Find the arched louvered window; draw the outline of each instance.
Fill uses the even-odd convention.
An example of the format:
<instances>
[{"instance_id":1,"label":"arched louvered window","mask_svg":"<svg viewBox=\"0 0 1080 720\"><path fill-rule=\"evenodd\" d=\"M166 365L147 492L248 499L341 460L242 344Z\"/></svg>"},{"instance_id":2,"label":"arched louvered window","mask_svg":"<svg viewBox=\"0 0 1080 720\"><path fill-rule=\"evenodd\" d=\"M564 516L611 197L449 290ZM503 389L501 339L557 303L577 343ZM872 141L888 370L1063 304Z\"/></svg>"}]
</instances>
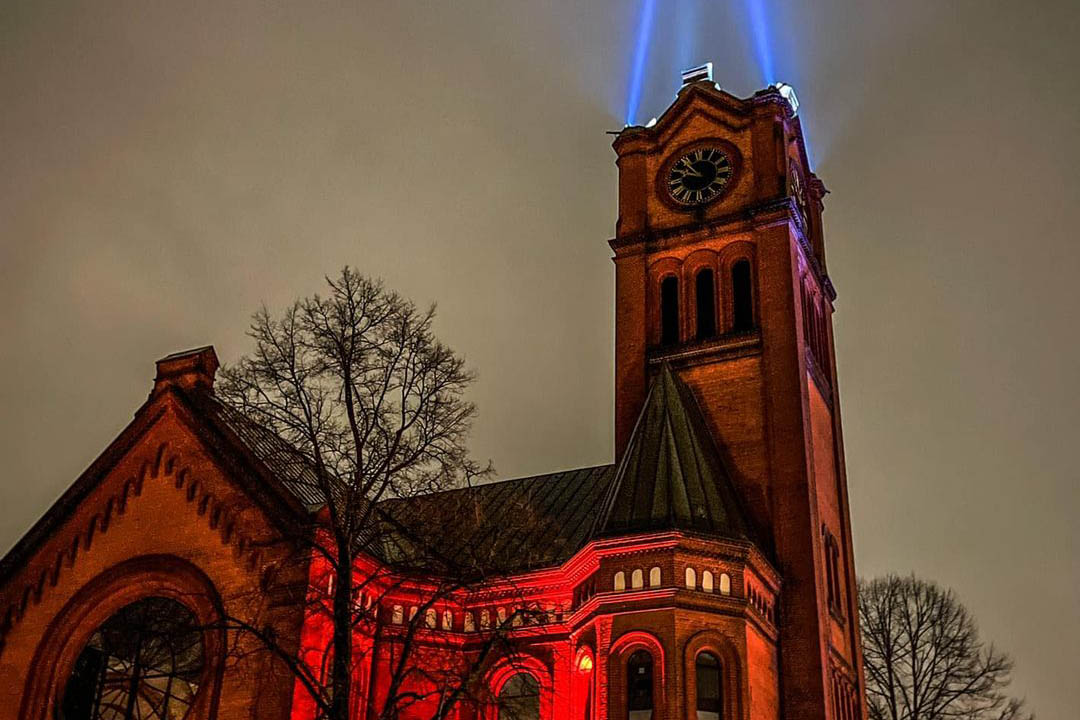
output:
<instances>
[{"instance_id":1,"label":"arched louvered window","mask_svg":"<svg viewBox=\"0 0 1080 720\"><path fill-rule=\"evenodd\" d=\"M678 279L674 276L667 276L661 283L661 330L660 343L665 346L677 344L679 340L679 297Z\"/></svg>"},{"instance_id":2,"label":"arched louvered window","mask_svg":"<svg viewBox=\"0 0 1080 720\"><path fill-rule=\"evenodd\" d=\"M734 322L733 331L740 332L751 330L754 326L751 268L750 260L740 259L733 264L731 272L732 293L734 314Z\"/></svg>"},{"instance_id":3,"label":"arched louvered window","mask_svg":"<svg viewBox=\"0 0 1080 720\"><path fill-rule=\"evenodd\" d=\"M638 650L631 655L627 663L627 707L628 711L627 720L651 720L653 716L653 658L646 650Z\"/></svg>"},{"instance_id":4,"label":"arched louvered window","mask_svg":"<svg viewBox=\"0 0 1080 720\"><path fill-rule=\"evenodd\" d=\"M498 720L539 720L540 714L540 702L539 685L536 679L530 674L522 672L511 677L503 686L499 693L498 700Z\"/></svg>"},{"instance_id":5,"label":"arched louvered window","mask_svg":"<svg viewBox=\"0 0 1080 720\"><path fill-rule=\"evenodd\" d=\"M721 699L720 664L715 656L707 652L702 652L697 656L695 664L696 684L696 720L720 720L721 714Z\"/></svg>"},{"instance_id":6,"label":"arched louvered window","mask_svg":"<svg viewBox=\"0 0 1080 720\"><path fill-rule=\"evenodd\" d=\"M696 296L696 340L704 340L716 336L715 290L714 275L712 269L703 269L697 273L695 284Z\"/></svg>"}]
</instances>

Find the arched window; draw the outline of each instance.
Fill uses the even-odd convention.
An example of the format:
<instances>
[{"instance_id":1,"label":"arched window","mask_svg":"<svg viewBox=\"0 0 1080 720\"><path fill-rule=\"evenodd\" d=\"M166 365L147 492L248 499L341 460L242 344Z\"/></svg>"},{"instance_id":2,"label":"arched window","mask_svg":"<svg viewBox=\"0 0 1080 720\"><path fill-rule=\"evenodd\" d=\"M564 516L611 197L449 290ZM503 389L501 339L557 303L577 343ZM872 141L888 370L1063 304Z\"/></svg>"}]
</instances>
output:
<instances>
[{"instance_id":1,"label":"arched window","mask_svg":"<svg viewBox=\"0 0 1080 720\"><path fill-rule=\"evenodd\" d=\"M644 583L643 580L644 578L642 569L638 568L633 571L631 577L631 585L632 589L641 589Z\"/></svg>"},{"instance_id":2,"label":"arched window","mask_svg":"<svg viewBox=\"0 0 1080 720\"><path fill-rule=\"evenodd\" d=\"M539 686L537 680L530 674L522 672L511 677L503 686L498 695L498 720L539 720L540 712Z\"/></svg>"},{"instance_id":3,"label":"arched window","mask_svg":"<svg viewBox=\"0 0 1080 720\"><path fill-rule=\"evenodd\" d=\"M463 628L464 632L471 632L475 631L475 625L474 614L471 612L466 612L464 615L463 624Z\"/></svg>"},{"instance_id":4,"label":"arched window","mask_svg":"<svg viewBox=\"0 0 1080 720\"><path fill-rule=\"evenodd\" d=\"M481 629L486 630L490 628L490 613L487 609L481 610L480 621L480 625Z\"/></svg>"},{"instance_id":5,"label":"arched window","mask_svg":"<svg viewBox=\"0 0 1080 720\"><path fill-rule=\"evenodd\" d=\"M750 261L746 259L740 259L733 264L731 272L732 290L734 317L733 331L738 332L751 330L754 326L751 269Z\"/></svg>"},{"instance_id":6,"label":"arched window","mask_svg":"<svg viewBox=\"0 0 1080 720\"><path fill-rule=\"evenodd\" d=\"M695 663L696 683L696 714L697 720L720 720L721 712L720 666L717 658L709 652L703 652L698 655Z\"/></svg>"},{"instance_id":7,"label":"arched window","mask_svg":"<svg viewBox=\"0 0 1080 720\"><path fill-rule=\"evenodd\" d=\"M729 575L723 572L720 577L720 593L723 595L730 595L731 591L731 580Z\"/></svg>"},{"instance_id":8,"label":"arched window","mask_svg":"<svg viewBox=\"0 0 1080 720\"><path fill-rule=\"evenodd\" d=\"M679 339L679 316L678 279L674 276L667 276L661 283L661 344L666 346L678 343Z\"/></svg>"},{"instance_id":9,"label":"arched window","mask_svg":"<svg viewBox=\"0 0 1080 720\"><path fill-rule=\"evenodd\" d=\"M614 591L619 592L626 590L626 583L625 572L619 570L614 577Z\"/></svg>"},{"instance_id":10,"label":"arched window","mask_svg":"<svg viewBox=\"0 0 1080 720\"><path fill-rule=\"evenodd\" d=\"M714 577L711 571L707 570L703 572L702 579L702 590L711 594L714 590Z\"/></svg>"},{"instance_id":11,"label":"arched window","mask_svg":"<svg viewBox=\"0 0 1080 720\"><path fill-rule=\"evenodd\" d=\"M193 613L180 603L164 597L149 597L125 606L112 616L93 634L76 660L74 669L66 684L59 714L66 720L167 720L184 717L192 706L202 678L204 663L203 637Z\"/></svg>"},{"instance_id":12,"label":"arched window","mask_svg":"<svg viewBox=\"0 0 1080 720\"><path fill-rule=\"evenodd\" d=\"M425 611L425 626L430 629L435 629L437 625L437 616L436 611L432 608L430 608Z\"/></svg>"},{"instance_id":13,"label":"arched window","mask_svg":"<svg viewBox=\"0 0 1080 720\"><path fill-rule=\"evenodd\" d=\"M649 579L649 583L650 587L659 587L661 584L661 569L658 567L654 567L650 569Z\"/></svg>"},{"instance_id":14,"label":"arched window","mask_svg":"<svg viewBox=\"0 0 1080 720\"><path fill-rule=\"evenodd\" d=\"M696 579L696 573L695 569L691 567L687 567L685 571L685 584L687 589L695 590L697 586Z\"/></svg>"},{"instance_id":15,"label":"arched window","mask_svg":"<svg viewBox=\"0 0 1080 720\"><path fill-rule=\"evenodd\" d=\"M498 607L496 613L497 621L499 626L504 625L507 619L507 611L505 607Z\"/></svg>"},{"instance_id":16,"label":"arched window","mask_svg":"<svg viewBox=\"0 0 1080 720\"><path fill-rule=\"evenodd\" d=\"M451 610L444 610L442 618L442 629L447 630L451 630L453 627L453 615Z\"/></svg>"},{"instance_id":17,"label":"arched window","mask_svg":"<svg viewBox=\"0 0 1080 720\"><path fill-rule=\"evenodd\" d=\"M394 605L392 611L392 620L391 620L393 624L402 624L404 620L404 613L402 605Z\"/></svg>"},{"instance_id":18,"label":"arched window","mask_svg":"<svg viewBox=\"0 0 1080 720\"><path fill-rule=\"evenodd\" d=\"M714 275L712 269L703 269L696 275L696 309L697 313L696 336L697 340L704 340L716 336L715 293Z\"/></svg>"},{"instance_id":19,"label":"arched window","mask_svg":"<svg viewBox=\"0 0 1080 720\"><path fill-rule=\"evenodd\" d=\"M627 705L628 713L627 720L651 720L653 715L653 658L646 650L638 650L631 655L627 663Z\"/></svg>"}]
</instances>

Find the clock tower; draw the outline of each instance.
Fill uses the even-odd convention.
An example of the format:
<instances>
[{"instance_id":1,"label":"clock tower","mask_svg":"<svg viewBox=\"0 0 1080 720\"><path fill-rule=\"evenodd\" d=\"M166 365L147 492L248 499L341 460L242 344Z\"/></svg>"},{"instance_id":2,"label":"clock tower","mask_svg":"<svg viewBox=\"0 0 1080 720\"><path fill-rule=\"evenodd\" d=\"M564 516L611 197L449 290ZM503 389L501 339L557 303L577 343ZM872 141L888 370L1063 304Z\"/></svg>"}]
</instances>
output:
<instances>
[{"instance_id":1,"label":"clock tower","mask_svg":"<svg viewBox=\"0 0 1080 720\"><path fill-rule=\"evenodd\" d=\"M848 502L831 319L836 295L826 270L821 217L825 187L809 168L794 92L782 83L741 99L719 88L705 72L688 72L675 101L654 124L625 128L614 141L619 171L619 214L612 246L616 271L616 462L623 456L653 379L667 366L695 397L738 493L740 502L780 574L779 637L779 717L857 719L864 716L863 683Z\"/></svg>"}]
</instances>

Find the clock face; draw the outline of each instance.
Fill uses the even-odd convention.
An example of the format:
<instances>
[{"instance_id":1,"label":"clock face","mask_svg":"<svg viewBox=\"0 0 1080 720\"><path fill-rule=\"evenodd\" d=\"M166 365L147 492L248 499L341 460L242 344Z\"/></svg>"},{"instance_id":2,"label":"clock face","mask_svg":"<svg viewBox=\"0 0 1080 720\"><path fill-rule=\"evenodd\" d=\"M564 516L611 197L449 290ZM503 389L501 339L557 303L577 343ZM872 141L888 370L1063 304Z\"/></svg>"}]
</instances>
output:
<instances>
[{"instance_id":1,"label":"clock face","mask_svg":"<svg viewBox=\"0 0 1080 720\"><path fill-rule=\"evenodd\" d=\"M667 179L669 195L679 204L690 206L702 205L715 199L723 192L734 173L734 167L726 152L714 147L703 147L691 151L681 157L671 165Z\"/></svg>"}]
</instances>

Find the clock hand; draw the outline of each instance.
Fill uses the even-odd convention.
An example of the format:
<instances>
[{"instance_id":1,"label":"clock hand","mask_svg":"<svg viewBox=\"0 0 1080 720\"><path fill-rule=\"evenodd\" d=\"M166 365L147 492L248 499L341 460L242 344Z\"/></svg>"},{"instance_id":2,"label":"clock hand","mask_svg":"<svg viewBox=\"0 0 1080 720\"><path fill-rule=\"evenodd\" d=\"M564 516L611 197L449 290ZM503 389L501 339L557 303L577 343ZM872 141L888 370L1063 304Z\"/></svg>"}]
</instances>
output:
<instances>
[{"instance_id":1,"label":"clock hand","mask_svg":"<svg viewBox=\"0 0 1080 720\"><path fill-rule=\"evenodd\" d=\"M688 160L684 158L680 163L680 165L684 172L684 174L690 175L694 177L702 177L701 173L695 170Z\"/></svg>"}]
</instances>

